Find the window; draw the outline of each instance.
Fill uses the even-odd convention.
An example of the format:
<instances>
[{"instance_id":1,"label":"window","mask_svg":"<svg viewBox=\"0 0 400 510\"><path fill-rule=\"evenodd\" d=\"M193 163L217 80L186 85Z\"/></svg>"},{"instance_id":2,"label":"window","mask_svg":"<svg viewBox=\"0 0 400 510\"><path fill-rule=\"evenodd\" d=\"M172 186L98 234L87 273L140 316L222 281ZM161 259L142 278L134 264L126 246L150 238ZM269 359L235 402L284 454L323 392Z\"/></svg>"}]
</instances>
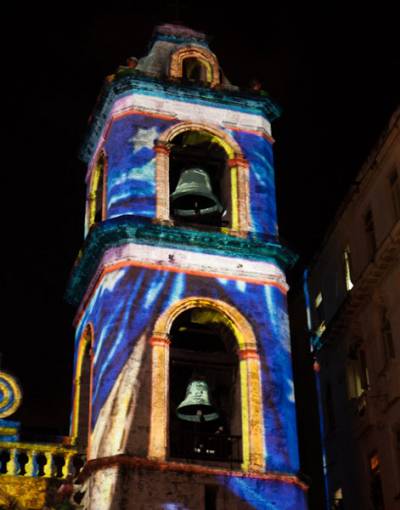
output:
<instances>
[{"instance_id":1,"label":"window","mask_svg":"<svg viewBox=\"0 0 400 510\"><path fill-rule=\"evenodd\" d=\"M396 219L400 219L400 182L398 176L397 170L394 170L389 176L389 183L392 202L393 206L394 216Z\"/></svg>"},{"instance_id":2,"label":"window","mask_svg":"<svg viewBox=\"0 0 400 510\"><path fill-rule=\"evenodd\" d=\"M381 312L381 334L383 346L383 350L385 362L396 357L393 339L392 332L391 324L387 313L387 309L384 307L382 307Z\"/></svg>"},{"instance_id":3,"label":"window","mask_svg":"<svg viewBox=\"0 0 400 510\"><path fill-rule=\"evenodd\" d=\"M384 500L382 486L380 470L380 460L376 451L370 455L369 460L370 482L370 488L371 500L374 510L384 510Z\"/></svg>"},{"instance_id":4,"label":"window","mask_svg":"<svg viewBox=\"0 0 400 510\"><path fill-rule=\"evenodd\" d=\"M394 454L396 459L398 472L398 484L400 488L400 425L396 425L393 431L394 437Z\"/></svg>"},{"instance_id":5,"label":"window","mask_svg":"<svg viewBox=\"0 0 400 510\"><path fill-rule=\"evenodd\" d=\"M89 228L100 222L104 219L104 209L103 202L105 194L104 186L105 180L105 156L102 151L93 169L92 173L89 196L88 197L88 226Z\"/></svg>"},{"instance_id":6,"label":"window","mask_svg":"<svg viewBox=\"0 0 400 510\"><path fill-rule=\"evenodd\" d=\"M349 398L360 398L364 392L368 390L369 386L369 376L366 358L365 351L359 347L359 343L355 343L349 350L348 355L347 376L348 394Z\"/></svg>"},{"instance_id":7,"label":"window","mask_svg":"<svg viewBox=\"0 0 400 510\"><path fill-rule=\"evenodd\" d=\"M204 489L204 509L207 510L217 510L217 502L218 486L214 485L205 485Z\"/></svg>"},{"instance_id":8,"label":"window","mask_svg":"<svg viewBox=\"0 0 400 510\"><path fill-rule=\"evenodd\" d=\"M342 488L340 487L335 490L333 498L333 509L336 510L340 510L344 509L343 495Z\"/></svg>"},{"instance_id":9,"label":"window","mask_svg":"<svg viewBox=\"0 0 400 510\"><path fill-rule=\"evenodd\" d=\"M319 292L316 297L314 302L316 314L317 316L317 323L318 325L316 329L316 334L317 336L321 336L324 332L326 330L326 326L323 313L323 299L322 294L323 293Z\"/></svg>"},{"instance_id":10,"label":"window","mask_svg":"<svg viewBox=\"0 0 400 510\"><path fill-rule=\"evenodd\" d=\"M183 67L182 78L189 82L195 82L206 83L208 82L207 77L207 69L205 65L199 59L195 58L187 58L183 60Z\"/></svg>"},{"instance_id":11,"label":"window","mask_svg":"<svg viewBox=\"0 0 400 510\"><path fill-rule=\"evenodd\" d=\"M364 217L364 228L366 236L368 255L369 259L372 259L375 253L376 249L376 242L374 222L372 210L368 209Z\"/></svg>"},{"instance_id":12,"label":"window","mask_svg":"<svg viewBox=\"0 0 400 510\"><path fill-rule=\"evenodd\" d=\"M343 253L344 270L345 284L346 290L349 291L352 289L354 285L353 285L351 273L352 266L351 263L351 256L350 247L346 246Z\"/></svg>"},{"instance_id":13,"label":"window","mask_svg":"<svg viewBox=\"0 0 400 510\"><path fill-rule=\"evenodd\" d=\"M92 325L90 323L85 329L79 345L74 381L74 395L72 421L72 426L71 434L75 443L83 452L88 444L88 440L90 417L91 386L92 382L92 355L93 331Z\"/></svg>"},{"instance_id":14,"label":"window","mask_svg":"<svg viewBox=\"0 0 400 510\"><path fill-rule=\"evenodd\" d=\"M207 85L213 88L219 85L220 81L219 65L215 55L206 48L194 47L189 45L181 47L172 54L170 62L169 77L173 79L182 79L191 82L199 82Z\"/></svg>"}]
</instances>

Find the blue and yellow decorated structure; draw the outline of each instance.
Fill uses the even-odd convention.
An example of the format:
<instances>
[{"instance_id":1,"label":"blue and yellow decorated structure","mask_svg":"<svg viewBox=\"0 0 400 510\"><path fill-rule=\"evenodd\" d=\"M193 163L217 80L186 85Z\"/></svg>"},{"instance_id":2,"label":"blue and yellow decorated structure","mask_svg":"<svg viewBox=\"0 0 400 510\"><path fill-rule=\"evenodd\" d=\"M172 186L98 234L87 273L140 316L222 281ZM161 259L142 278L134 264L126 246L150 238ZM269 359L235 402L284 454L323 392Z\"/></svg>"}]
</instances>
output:
<instances>
[{"instance_id":1,"label":"blue and yellow decorated structure","mask_svg":"<svg viewBox=\"0 0 400 510\"><path fill-rule=\"evenodd\" d=\"M57 495L58 488L76 476L83 462L77 449L71 445L68 437L61 438L57 437L54 442L33 441L25 442L21 436L21 422L9 419L18 409L22 402L22 391L19 383L15 376L4 370L0 370L0 508L23 510L37 510L45 508L52 508L54 503L64 504L66 499L63 495Z\"/></svg>"},{"instance_id":2,"label":"blue and yellow decorated structure","mask_svg":"<svg viewBox=\"0 0 400 510\"><path fill-rule=\"evenodd\" d=\"M287 309L285 271L296 259L280 242L277 227L271 123L281 112L267 95L240 91L224 75L203 34L179 25L157 26L147 56L121 67L107 79L95 109L81 155L87 166L86 238L71 275L67 298L77 306L73 401L71 432L73 445L87 451L87 462L79 477L85 494L85 508L98 510L119 508L174 509L306 509L306 485L300 480L295 409ZM206 423L199 410L186 423L178 418L176 408L195 377L207 382L219 419ZM201 182L187 181L189 175L203 178L200 194L187 192ZM179 196L193 202L183 213L175 198ZM203 195L214 204L209 208L200 204Z\"/></svg>"}]
</instances>

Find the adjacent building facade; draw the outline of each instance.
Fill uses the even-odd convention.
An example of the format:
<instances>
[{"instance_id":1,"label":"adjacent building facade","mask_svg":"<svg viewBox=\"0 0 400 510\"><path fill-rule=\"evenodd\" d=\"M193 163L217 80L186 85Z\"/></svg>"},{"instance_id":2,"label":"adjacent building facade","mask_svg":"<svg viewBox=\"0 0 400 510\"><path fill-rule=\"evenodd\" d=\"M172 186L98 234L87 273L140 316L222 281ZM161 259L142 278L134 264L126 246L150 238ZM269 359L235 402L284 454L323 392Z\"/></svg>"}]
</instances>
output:
<instances>
[{"instance_id":1,"label":"adjacent building facade","mask_svg":"<svg viewBox=\"0 0 400 510\"><path fill-rule=\"evenodd\" d=\"M322 247L305 275L307 311L312 347L316 358L315 369L319 392L328 508L393 510L400 507L400 111L396 110L386 129L365 163L339 211Z\"/></svg>"}]
</instances>

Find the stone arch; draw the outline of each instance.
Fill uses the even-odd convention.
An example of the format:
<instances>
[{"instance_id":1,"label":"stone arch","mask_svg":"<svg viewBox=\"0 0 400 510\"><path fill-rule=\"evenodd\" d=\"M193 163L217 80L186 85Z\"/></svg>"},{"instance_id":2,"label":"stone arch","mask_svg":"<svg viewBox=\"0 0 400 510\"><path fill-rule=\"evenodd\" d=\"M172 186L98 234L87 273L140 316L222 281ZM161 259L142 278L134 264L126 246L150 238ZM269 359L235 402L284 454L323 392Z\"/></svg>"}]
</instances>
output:
<instances>
[{"instance_id":1,"label":"stone arch","mask_svg":"<svg viewBox=\"0 0 400 510\"><path fill-rule=\"evenodd\" d=\"M180 48L172 54L170 62L169 75L172 79L183 79L183 61L189 58L197 59L205 67L207 75L206 82L208 84L213 88L217 86L220 82L218 61L215 55L205 48L190 45Z\"/></svg>"},{"instance_id":2,"label":"stone arch","mask_svg":"<svg viewBox=\"0 0 400 510\"><path fill-rule=\"evenodd\" d=\"M212 141L220 145L227 154L227 162L231 175L231 188L230 192L232 212L232 218L230 231L232 234L250 231L249 180L249 166L239 145L231 136L222 130L208 124L184 121L169 128L161 134L156 143L156 219L161 222L171 223L169 199L170 192L169 177L169 160L172 140L177 136L188 131L204 132L210 135Z\"/></svg>"},{"instance_id":3,"label":"stone arch","mask_svg":"<svg viewBox=\"0 0 400 510\"><path fill-rule=\"evenodd\" d=\"M91 405L93 366L93 356L94 328L92 323L88 323L85 327L79 341L77 352L76 363L74 374L73 387L73 405L71 425L71 434L73 445L79 441L82 430L82 420L85 419L87 424L87 443L89 443L90 435L91 411ZM87 415L85 416L82 402L83 398L83 391L87 391L86 399L87 403ZM83 388L82 379L84 370L89 371L86 375L88 379L88 388Z\"/></svg>"},{"instance_id":4,"label":"stone arch","mask_svg":"<svg viewBox=\"0 0 400 510\"><path fill-rule=\"evenodd\" d=\"M99 197L98 198L99 188L101 191L101 195L100 199L101 203L100 221L106 220L106 206L108 162L107 154L104 146L99 152L97 157L92 167L89 180L87 199L86 228L86 233L99 220L96 216L98 207Z\"/></svg>"},{"instance_id":5,"label":"stone arch","mask_svg":"<svg viewBox=\"0 0 400 510\"><path fill-rule=\"evenodd\" d=\"M234 307L220 300L200 297L189 297L175 303L159 317L155 324L150 342L152 349L151 419L150 424L149 457L154 459L165 460L167 456L169 383L169 333L174 320L183 312L191 308L210 308L219 312L225 323L232 330L237 341L237 348L240 366L240 376L242 419L243 460L242 467L243 471L265 471L265 447L262 394L260 363L256 339L251 326L243 315Z\"/></svg>"},{"instance_id":6,"label":"stone arch","mask_svg":"<svg viewBox=\"0 0 400 510\"><path fill-rule=\"evenodd\" d=\"M172 324L177 317L183 312L191 308L209 308L220 312L227 326L233 331L238 342L238 350L248 349L257 351L257 345L253 330L248 322L240 312L232 306L220 300L200 297L193 297L178 301L159 317L154 326L154 336L158 336L169 335Z\"/></svg>"}]
</instances>

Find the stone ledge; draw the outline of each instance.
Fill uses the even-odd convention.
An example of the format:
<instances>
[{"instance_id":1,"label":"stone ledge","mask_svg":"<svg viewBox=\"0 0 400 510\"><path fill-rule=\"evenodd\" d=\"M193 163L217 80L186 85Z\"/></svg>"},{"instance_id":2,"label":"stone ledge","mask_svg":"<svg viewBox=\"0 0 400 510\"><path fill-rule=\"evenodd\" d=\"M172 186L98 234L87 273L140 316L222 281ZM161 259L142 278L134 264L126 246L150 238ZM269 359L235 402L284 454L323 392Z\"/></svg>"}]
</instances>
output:
<instances>
[{"instance_id":1,"label":"stone ledge","mask_svg":"<svg viewBox=\"0 0 400 510\"><path fill-rule=\"evenodd\" d=\"M217 231L203 231L181 227L173 227L152 223L150 219L131 216L122 216L101 222L93 228L86 239L81 254L75 263L66 292L66 300L72 304L78 305L91 281L106 250L123 245L131 241L144 245L166 247L197 251L214 255L223 255L228 257L245 258L256 261L271 262L284 270L293 265L297 258L290 250L281 244L277 238L248 233L246 237L233 236Z\"/></svg>"},{"instance_id":2,"label":"stone ledge","mask_svg":"<svg viewBox=\"0 0 400 510\"><path fill-rule=\"evenodd\" d=\"M96 459L88 461L83 468L78 477L78 482L82 483L94 472L117 466L134 469L147 469L152 471L173 472L202 475L219 476L233 478L248 478L252 479L278 482L295 485L304 491L308 491L308 485L303 482L296 476L291 474L272 472L267 471L262 473L252 472L235 471L221 468L217 468L200 465L183 463L171 461L162 461L130 456L125 454L118 455Z\"/></svg>"}]
</instances>

